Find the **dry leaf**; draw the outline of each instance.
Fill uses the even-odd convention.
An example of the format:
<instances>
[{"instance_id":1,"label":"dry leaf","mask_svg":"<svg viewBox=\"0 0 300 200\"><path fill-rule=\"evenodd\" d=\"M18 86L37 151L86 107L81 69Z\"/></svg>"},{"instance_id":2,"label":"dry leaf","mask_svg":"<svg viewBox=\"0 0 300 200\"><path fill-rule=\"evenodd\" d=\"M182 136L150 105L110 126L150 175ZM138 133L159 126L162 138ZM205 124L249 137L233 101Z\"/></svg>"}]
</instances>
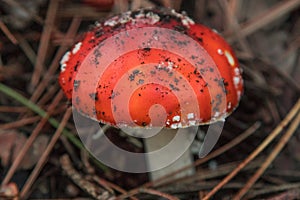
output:
<instances>
[{"instance_id":1,"label":"dry leaf","mask_svg":"<svg viewBox=\"0 0 300 200\"><path fill-rule=\"evenodd\" d=\"M0 132L0 157L2 166L7 167L11 164L21 150L25 143L27 139L23 134L18 132L14 130L8 130L10 131L6 131ZM24 157L21 163L18 168L19 169L29 169L33 167L40 158L46 147L48 142L48 137L44 135L39 135L29 150Z\"/></svg>"}]
</instances>

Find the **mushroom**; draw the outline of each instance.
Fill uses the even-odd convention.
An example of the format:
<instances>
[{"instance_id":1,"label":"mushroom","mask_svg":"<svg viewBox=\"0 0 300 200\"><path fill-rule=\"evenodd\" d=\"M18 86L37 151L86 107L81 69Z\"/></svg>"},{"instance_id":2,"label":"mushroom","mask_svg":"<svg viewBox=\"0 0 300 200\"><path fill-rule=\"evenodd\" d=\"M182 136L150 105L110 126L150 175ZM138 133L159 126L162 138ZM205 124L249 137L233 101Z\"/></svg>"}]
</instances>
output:
<instances>
[{"instance_id":1,"label":"mushroom","mask_svg":"<svg viewBox=\"0 0 300 200\"><path fill-rule=\"evenodd\" d=\"M156 152L156 154L148 154L146 158L151 171L166 167L156 172L151 173L151 179L157 179L168 171L173 171L192 162L190 154L186 151L197 131L197 126L222 121L238 106L243 90L243 82L238 62L231 48L217 32L195 22L184 14L177 13L173 10L157 9L142 9L135 11L129 11L95 24L72 49L65 54L61 61L61 72L59 78L59 82L67 98L72 100L73 107L81 114L91 119L120 128L131 133L135 136L140 132L139 136L144 138L147 150ZM125 169L129 172L146 172L142 170L132 170ZM175 161L171 169L166 166ZM166 153L159 153L163 148ZM166 165L161 167L161 164L166 161ZM175 156L170 155L175 151ZM193 173L192 169L189 173Z\"/></svg>"},{"instance_id":2,"label":"mushroom","mask_svg":"<svg viewBox=\"0 0 300 200\"><path fill-rule=\"evenodd\" d=\"M114 3L114 0L82 0L83 3L87 5L91 6L101 11L110 10L112 7Z\"/></svg>"}]
</instances>

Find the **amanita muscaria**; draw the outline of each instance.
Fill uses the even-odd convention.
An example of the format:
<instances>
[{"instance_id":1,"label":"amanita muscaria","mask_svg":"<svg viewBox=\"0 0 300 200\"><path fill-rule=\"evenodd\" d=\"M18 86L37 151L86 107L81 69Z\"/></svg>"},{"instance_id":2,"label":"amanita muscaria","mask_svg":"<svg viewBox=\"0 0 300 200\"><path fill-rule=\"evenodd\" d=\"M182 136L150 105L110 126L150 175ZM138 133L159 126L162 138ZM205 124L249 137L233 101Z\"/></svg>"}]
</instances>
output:
<instances>
[{"instance_id":1,"label":"amanita muscaria","mask_svg":"<svg viewBox=\"0 0 300 200\"><path fill-rule=\"evenodd\" d=\"M243 89L243 83L238 62L231 48L219 34L215 31L195 22L184 14L180 14L170 10L162 9L143 9L139 10L126 12L100 23L96 23L71 50L67 52L61 61L61 72L59 78L60 85L68 99L72 99L72 105L83 115L100 122L120 127L139 127L143 128L162 127L175 129L201 125L224 120L238 105Z\"/></svg>"},{"instance_id":2,"label":"amanita muscaria","mask_svg":"<svg viewBox=\"0 0 300 200\"><path fill-rule=\"evenodd\" d=\"M91 6L99 10L110 10L112 7L114 3L114 0L82 0L83 3Z\"/></svg>"}]
</instances>

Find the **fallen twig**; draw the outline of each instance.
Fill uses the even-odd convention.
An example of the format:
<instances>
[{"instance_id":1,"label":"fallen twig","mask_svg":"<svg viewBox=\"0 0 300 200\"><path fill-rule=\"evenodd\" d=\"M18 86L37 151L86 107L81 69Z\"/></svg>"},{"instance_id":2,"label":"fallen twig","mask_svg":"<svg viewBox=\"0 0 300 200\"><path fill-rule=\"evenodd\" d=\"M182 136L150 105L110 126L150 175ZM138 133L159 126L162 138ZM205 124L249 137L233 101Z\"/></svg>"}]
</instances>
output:
<instances>
[{"instance_id":1,"label":"fallen twig","mask_svg":"<svg viewBox=\"0 0 300 200\"><path fill-rule=\"evenodd\" d=\"M33 88L31 89L35 88L39 81L41 77L44 67L44 62L48 48L50 41L51 34L53 30L55 19L56 13L58 9L59 5L59 1L55 0L53 0L49 2L49 7L47 13L47 15L43 32L41 38L39 47L37 55L36 61L32 75L30 86Z\"/></svg>"},{"instance_id":2,"label":"fallen twig","mask_svg":"<svg viewBox=\"0 0 300 200\"><path fill-rule=\"evenodd\" d=\"M83 190L85 191L94 198L98 200L113 199L114 199L114 196L106 190L105 190L90 182L85 179L79 172L75 170L71 163L71 161L68 155L64 154L66 155L61 156L60 161L62 168L67 175L71 178L73 182L77 185Z\"/></svg>"},{"instance_id":3,"label":"fallen twig","mask_svg":"<svg viewBox=\"0 0 300 200\"><path fill-rule=\"evenodd\" d=\"M242 169L250 162L260 153L276 138L283 129L284 127L288 125L297 113L299 112L300 108L300 98L298 101L283 120L281 122L269 135L242 163L234 170L229 174L218 184L202 199L207 200L209 199L226 184L234 177L239 173L241 169Z\"/></svg>"},{"instance_id":4,"label":"fallen twig","mask_svg":"<svg viewBox=\"0 0 300 200\"><path fill-rule=\"evenodd\" d=\"M279 3L263 13L253 18L247 22L241 25L240 33L239 34L244 37L247 36L261 28L266 26L277 19L288 13L292 10L296 8L300 5L300 0L290 0L288 1L283 1ZM227 38L232 42L235 38L231 31L224 34L228 36L230 35L231 36Z\"/></svg>"},{"instance_id":5,"label":"fallen twig","mask_svg":"<svg viewBox=\"0 0 300 200\"><path fill-rule=\"evenodd\" d=\"M267 199L268 200L281 200L296 199L300 199L300 193L299 189L295 189L293 190L287 191L278 195L275 196Z\"/></svg>"},{"instance_id":6,"label":"fallen twig","mask_svg":"<svg viewBox=\"0 0 300 200\"><path fill-rule=\"evenodd\" d=\"M18 45L18 40L16 38L10 31L4 23L0 20L0 28L2 31L12 43L16 45L17 43Z\"/></svg>"},{"instance_id":7,"label":"fallen twig","mask_svg":"<svg viewBox=\"0 0 300 200\"><path fill-rule=\"evenodd\" d=\"M260 195L264 195L266 194L282 192L283 191L288 190L292 191L292 189L296 189L299 190L300 188L300 183L290 183L288 184L284 184L276 186L271 186L257 190L252 191L247 195L246 196L247 199L252 199ZM285 198L288 199L294 199L292 198ZM300 194L300 193L298 194L299 196Z\"/></svg>"},{"instance_id":8,"label":"fallen twig","mask_svg":"<svg viewBox=\"0 0 300 200\"><path fill-rule=\"evenodd\" d=\"M12 177L17 169L19 165L24 157L24 156L29 149L40 132L49 119L49 118L51 115L51 113L58 104L61 99L63 96L62 92L59 92L52 102L47 111L49 112L45 113L45 111L42 116L43 117L31 134L13 162L12 166L11 166L1 184L4 185L6 185Z\"/></svg>"},{"instance_id":9,"label":"fallen twig","mask_svg":"<svg viewBox=\"0 0 300 200\"><path fill-rule=\"evenodd\" d=\"M298 114L292 123L289 128L279 141L272 151L261 166L256 172L247 182L243 188L239 191L233 199L236 200L241 199L249 190L252 186L260 177L273 161L278 155L283 148L287 143L291 137L292 137L296 130L299 125L300 121L300 113L298 113Z\"/></svg>"},{"instance_id":10,"label":"fallen twig","mask_svg":"<svg viewBox=\"0 0 300 200\"><path fill-rule=\"evenodd\" d=\"M23 199L27 194L30 188L36 179L45 163L49 155L60 136L62 132L62 131L69 119L72 113L72 109L70 108L68 108L59 126L54 134L52 138L41 157L35 167L26 181L20 193L20 197Z\"/></svg>"}]
</instances>

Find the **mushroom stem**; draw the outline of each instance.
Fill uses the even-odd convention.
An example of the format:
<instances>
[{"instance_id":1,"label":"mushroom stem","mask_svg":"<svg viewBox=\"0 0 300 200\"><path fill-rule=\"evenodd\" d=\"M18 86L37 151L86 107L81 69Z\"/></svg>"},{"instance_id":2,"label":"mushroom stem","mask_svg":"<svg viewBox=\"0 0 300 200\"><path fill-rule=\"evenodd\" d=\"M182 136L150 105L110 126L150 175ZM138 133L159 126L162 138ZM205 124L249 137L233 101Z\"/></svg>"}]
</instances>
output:
<instances>
[{"instance_id":1,"label":"mushroom stem","mask_svg":"<svg viewBox=\"0 0 300 200\"><path fill-rule=\"evenodd\" d=\"M178 130L174 129L167 129L163 128L161 132L152 137L144 139L145 148L146 152L150 152L158 150L162 148L168 144L174 138L176 134L183 134L181 139L176 141L175 142L168 151L163 151L162 153L155 156L147 156L147 164L149 169L155 169L159 168L167 163L170 158L174 158L178 157L178 151L181 147L184 142L190 140L189 128L182 129L183 132L178 133ZM176 171L184 167L193 163L193 159L189 149L185 151L184 149L180 152L183 153L176 161L167 166L155 171L150 171L150 179L153 181L157 180L162 177L166 175ZM181 172L163 181L168 181L194 174L195 170L192 168Z\"/></svg>"}]
</instances>

